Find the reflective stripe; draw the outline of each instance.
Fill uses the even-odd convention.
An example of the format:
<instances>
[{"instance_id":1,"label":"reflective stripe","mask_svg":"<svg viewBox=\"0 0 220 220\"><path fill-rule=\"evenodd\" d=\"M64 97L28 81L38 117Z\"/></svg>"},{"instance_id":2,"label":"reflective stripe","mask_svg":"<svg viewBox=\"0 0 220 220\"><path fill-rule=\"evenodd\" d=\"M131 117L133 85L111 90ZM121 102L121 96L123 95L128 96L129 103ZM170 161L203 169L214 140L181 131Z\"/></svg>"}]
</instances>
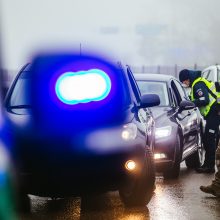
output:
<instances>
[{"instance_id":1,"label":"reflective stripe","mask_svg":"<svg viewBox=\"0 0 220 220\"><path fill-rule=\"evenodd\" d=\"M215 98L211 96L210 98L209 96L210 102L217 100Z\"/></svg>"},{"instance_id":2,"label":"reflective stripe","mask_svg":"<svg viewBox=\"0 0 220 220\"><path fill-rule=\"evenodd\" d=\"M213 133L214 135L215 131L216 130L209 129L209 133Z\"/></svg>"},{"instance_id":3,"label":"reflective stripe","mask_svg":"<svg viewBox=\"0 0 220 220\"><path fill-rule=\"evenodd\" d=\"M205 97L201 97L201 98L198 99L200 100L205 100Z\"/></svg>"},{"instance_id":4,"label":"reflective stripe","mask_svg":"<svg viewBox=\"0 0 220 220\"><path fill-rule=\"evenodd\" d=\"M209 88L211 91L215 89L215 85L214 84Z\"/></svg>"}]
</instances>

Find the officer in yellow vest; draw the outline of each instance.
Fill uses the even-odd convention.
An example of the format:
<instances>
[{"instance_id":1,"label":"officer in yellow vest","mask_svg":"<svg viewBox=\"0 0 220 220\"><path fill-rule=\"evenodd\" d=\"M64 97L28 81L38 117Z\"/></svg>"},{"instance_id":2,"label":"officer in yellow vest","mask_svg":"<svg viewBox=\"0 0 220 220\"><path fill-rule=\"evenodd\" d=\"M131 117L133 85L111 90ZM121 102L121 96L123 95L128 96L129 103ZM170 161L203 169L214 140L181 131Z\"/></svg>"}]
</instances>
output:
<instances>
[{"instance_id":1,"label":"officer in yellow vest","mask_svg":"<svg viewBox=\"0 0 220 220\"><path fill-rule=\"evenodd\" d=\"M206 151L204 164L200 167L195 170L200 173L215 173L215 153L218 141L219 128L220 122L219 107L218 100L220 103L220 93L216 92L215 84L201 77L201 71L194 71L185 69L179 72L179 77L180 81L187 86L191 87L191 91L190 98L195 104L199 109L201 114L206 121L205 131L203 141L204 147Z\"/></svg>"},{"instance_id":2,"label":"officer in yellow vest","mask_svg":"<svg viewBox=\"0 0 220 220\"><path fill-rule=\"evenodd\" d=\"M210 185L206 186L200 186L200 190L206 193L211 194L217 197L220 197L220 145L218 145L218 140L219 140L218 136L219 132L220 116L219 112L220 112L219 108L220 102L220 93L216 92L215 86L213 82L210 82L205 79L201 77L201 71L193 71L185 69L179 72L179 77L180 81L186 85L186 86L191 87L191 92L190 97L197 107L199 107L201 113L206 121L205 131L204 138L204 146L206 151L204 164L199 168L198 167L197 172L202 173L211 173L215 172L215 150L217 146L216 155L216 159L217 171L214 179Z\"/></svg>"}]
</instances>

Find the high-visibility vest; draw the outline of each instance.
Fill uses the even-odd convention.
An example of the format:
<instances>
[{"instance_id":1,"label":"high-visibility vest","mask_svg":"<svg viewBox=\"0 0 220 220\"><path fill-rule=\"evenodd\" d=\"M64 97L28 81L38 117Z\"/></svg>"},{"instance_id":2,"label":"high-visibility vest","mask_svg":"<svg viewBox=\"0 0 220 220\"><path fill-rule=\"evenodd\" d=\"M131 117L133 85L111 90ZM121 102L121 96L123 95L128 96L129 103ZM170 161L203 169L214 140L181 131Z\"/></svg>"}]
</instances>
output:
<instances>
[{"instance_id":1,"label":"high-visibility vest","mask_svg":"<svg viewBox=\"0 0 220 220\"><path fill-rule=\"evenodd\" d=\"M193 82L192 87L191 93L190 96L191 101L193 101L195 100L193 92L195 84L199 82L204 82L208 89L209 97L209 104L205 106L199 107L200 112L203 116L207 116L213 104L214 104L216 100L219 105L220 103L220 92L216 92L216 88L214 83L207 80L207 79L200 77Z\"/></svg>"}]
</instances>

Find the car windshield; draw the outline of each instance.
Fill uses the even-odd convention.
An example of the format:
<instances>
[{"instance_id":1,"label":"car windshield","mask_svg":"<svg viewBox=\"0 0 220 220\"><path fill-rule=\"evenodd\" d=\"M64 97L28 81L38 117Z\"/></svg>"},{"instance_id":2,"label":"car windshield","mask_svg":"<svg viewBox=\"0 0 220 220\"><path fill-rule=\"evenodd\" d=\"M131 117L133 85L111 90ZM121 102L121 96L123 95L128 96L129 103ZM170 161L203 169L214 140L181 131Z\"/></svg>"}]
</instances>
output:
<instances>
[{"instance_id":1,"label":"car windshield","mask_svg":"<svg viewBox=\"0 0 220 220\"><path fill-rule=\"evenodd\" d=\"M168 93L167 86L165 82L159 82L149 81L137 80L137 83L141 92L142 96L144 94L157 94L159 96L160 100L160 105L158 106L169 106L169 98Z\"/></svg>"},{"instance_id":2,"label":"car windshield","mask_svg":"<svg viewBox=\"0 0 220 220\"><path fill-rule=\"evenodd\" d=\"M24 91L29 91L30 82L30 78L29 77L30 71L23 71L16 82L16 83L12 92L9 103L9 107L12 108L29 108L30 106L30 98L29 96L30 94Z\"/></svg>"},{"instance_id":3,"label":"car windshield","mask_svg":"<svg viewBox=\"0 0 220 220\"><path fill-rule=\"evenodd\" d=\"M31 81L30 75L31 71L30 70L26 71L26 70L22 72L16 82L11 94L9 98L8 107L12 109L19 109L19 110L31 108L31 100L30 93L26 91L30 91L30 87ZM126 109L128 108L131 103L131 99L130 96L126 95L124 95L128 93L128 88L125 86L120 86L121 88L122 96L121 101L123 104L123 108ZM123 80L121 79L119 83L121 84L119 85L123 85L125 80L123 76Z\"/></svg>"}]
</instances>

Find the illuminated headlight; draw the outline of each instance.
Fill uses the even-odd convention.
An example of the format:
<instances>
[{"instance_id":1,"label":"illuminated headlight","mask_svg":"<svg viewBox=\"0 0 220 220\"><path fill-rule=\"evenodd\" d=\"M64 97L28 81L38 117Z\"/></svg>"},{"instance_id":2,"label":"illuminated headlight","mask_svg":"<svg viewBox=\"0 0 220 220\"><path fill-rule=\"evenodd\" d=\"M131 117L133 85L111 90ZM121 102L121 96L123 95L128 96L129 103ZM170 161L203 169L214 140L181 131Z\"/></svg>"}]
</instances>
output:
<instances>
[{"instance_id":1,"label":"illuminated headlight","mask_svg":"<svg viewBox=\"0 0 220 220\"><path fill-rule=\"evenodd\" d=\"M172 127L170 126L165 126L167 127L156 128L155 134L155 138L161 138L166 137L171 135L171 133Z\"/></svg>"},{"instance_id":2,"label":"illuminated headlight","mask_svg":"<svg viewBox=\"0 0 220 220\"><path fill-rule=\"evenodd\" d=\"M134 140L136 138L137 134L137 126L135 124L131 123L130 123L128 124L127 124L123 126L123 130L121 134L122 138L125 140Z\"/></svg>"},{"instance_id":3,"label":"illuminated headlight","mask_svg":"<svg viewBox=\"0 0 220 220\"><path fill-rule=\"evenodd\" d=\"M165 159L167 156L163 153L156 153L155 152L154 157L155 160L160 159Z\"/></svg>"},{"instance_id":4,"label":"illuminated headlight","mask_svg":"<svg viewBox=\"0 0 220 220\"><path fill-rule=\"evenodd\" d=\"M131 160L129 160L125 163L125 167L128 171L132 171L136 168L136 164L135 161Z\"/></svg>"}]
</instances>

